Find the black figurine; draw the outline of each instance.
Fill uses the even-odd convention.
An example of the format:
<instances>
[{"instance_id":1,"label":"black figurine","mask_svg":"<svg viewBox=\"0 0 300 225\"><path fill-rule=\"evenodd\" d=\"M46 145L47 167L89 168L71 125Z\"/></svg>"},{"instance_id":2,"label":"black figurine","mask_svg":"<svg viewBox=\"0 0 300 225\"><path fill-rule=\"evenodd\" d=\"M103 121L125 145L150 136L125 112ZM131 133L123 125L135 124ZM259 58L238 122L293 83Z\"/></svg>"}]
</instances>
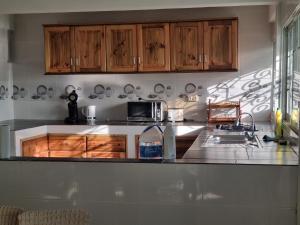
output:
<instances>
[{"instance_id":1,"label":"black figurine","mask_svg":"<svg viewBox=\"0 0 300 225\"><path fill-rule=\"evenodd\" d=\"M68 116L65 120L65 123L70 124L78 124L79 120L78 113L78 109L77 104L78 96L75 90L74 90L69 94L68 99L69 101L68 106L69 118Z\"/></svg>"}]
</instances>

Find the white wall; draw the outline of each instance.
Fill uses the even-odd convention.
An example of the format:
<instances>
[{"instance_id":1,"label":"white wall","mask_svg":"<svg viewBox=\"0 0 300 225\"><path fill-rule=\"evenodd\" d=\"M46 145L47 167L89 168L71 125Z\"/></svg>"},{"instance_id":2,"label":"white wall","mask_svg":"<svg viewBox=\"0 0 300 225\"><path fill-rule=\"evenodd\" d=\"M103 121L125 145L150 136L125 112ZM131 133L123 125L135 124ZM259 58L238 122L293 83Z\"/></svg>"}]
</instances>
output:
<instances>
[{"instance_id":1,"label":"white wall","mask_svg":"<svg viewBox=\"0 0 300 225\"><path fill-rule=\"evenodd\" d=\"M269 119L270 105L270 100L272 53L271 27L268 21L268 6L252 6L250 7L236 7L193 9L116 12L88 13L48 14L17 15L15 19L16 30L15 35L15 56L13 68L14 78L14 84L28 89L29 95L23 100L19 99L14 102L16 119L62 119L67 116L66 103L58 98L67 84L73 84L82 88L79 104L80 106L92 104L97 105L97 118L101 120L118 120L126 118L126 103L129 99L118 99L118 95L123 92L123 86L128 83L142 87L144 98L153 91L153 84L161 82L166 86L171 85L174 90L173 96L167 99L171 106L185 106L186 117L202 121L206 119L206 102L208 97L216 101L227 99L232 100L242 100L243 110L255 114L255 119L259 121L265 121ZM219 18L239 16L239 58L240 68L238 72L187 73L147 74L118 74L96 75L71 75L49 76L44 75L43 35L42 24L71 23L77 24L86 23L97 23L142 22L171 20L186 20L206 18ZM184 92L185 84L191 82L203 86L204 90L199 102L186 104L179 100L178 95ZM112 86L115 92L113 97L100 100L90 100L86 98L93 90L93 86L98 83L108 86ZM52 100L34 101L29 97L36 92L36 85L44 84L55 88L56 95Z\"/></svg>"},{"instance_id":2,"label":"white wall","mask_svg":"<svg viewBox=\"0 0 300 225\"><path fill-rule=\"evenodd\" d=\"M13 23L12 25L13 18L12 16L4 15L0 15L0 86L4 86L7 90L7 94L4 98L0 99L0 121L11 119L14 117L13 110L13 102L10 97L10 94L12 90L12 65L9 61L9 38L8 31L12 29L13 27Z\"/></svg>"},{"instance_id":3,"label":"white wall","mask_svg":"<svg viewBox=\"0 0 300 225\"><path fill-rule=\"evenodd\" d=\"M150 1L146 0L112 0L89 0L88 3L84 0L54 0L50 1L46 0L27 0L25 5L23 0L0 0L0 13L12 14L31 13L38 13L61 12L73 12L96 11L106 11L129 10L158 9L185 8L205 7L224 6L254 5L273 4L277 0L187 0L183 1L175 0L154 0Z\"/></svg>"},{"instance_id":4,"label":"white wall","mask_svg":"<svg viewBox=\"0 0 300 225\"><path fill-rule=\"evenodd\" d=\"M164 225L168 224L177 225L221 225L296 225L297 183L297 166L285 166L226 165L184 164L106 163L54 162L2 162L0 164L0 204L5 204L23 207L27 209L45 209L80 208L87 210L91 215L91 225Z\"/></svg>"}]
</instances>

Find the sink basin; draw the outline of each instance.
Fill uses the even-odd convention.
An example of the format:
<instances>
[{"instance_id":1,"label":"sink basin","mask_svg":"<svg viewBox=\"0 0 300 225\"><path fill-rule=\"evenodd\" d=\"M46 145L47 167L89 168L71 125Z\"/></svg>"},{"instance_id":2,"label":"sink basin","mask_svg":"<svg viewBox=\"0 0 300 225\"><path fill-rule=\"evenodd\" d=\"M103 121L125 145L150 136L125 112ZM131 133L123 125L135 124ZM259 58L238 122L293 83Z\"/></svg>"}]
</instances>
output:
<instances>
[{"instance_id":1,"label":"sink basin","mask_svg":"<svg viewBox=\"0 0 300 225\"><path fill-rule=\"evenodd\" d=\"M247 141L247 139L245 135L241 134L219 134L217 135L213 135L214 143L217 144L245 144Z\"/></svg>"}]
</instances>

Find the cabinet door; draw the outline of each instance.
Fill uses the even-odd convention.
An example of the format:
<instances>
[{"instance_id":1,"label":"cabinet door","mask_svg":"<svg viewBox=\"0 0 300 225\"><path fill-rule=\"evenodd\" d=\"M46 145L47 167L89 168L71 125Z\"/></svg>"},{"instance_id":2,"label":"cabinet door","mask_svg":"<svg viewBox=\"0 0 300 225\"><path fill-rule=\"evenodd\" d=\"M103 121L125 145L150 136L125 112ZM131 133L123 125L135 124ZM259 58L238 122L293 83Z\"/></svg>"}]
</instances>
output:
<instances>
[{"instance_id":1,"label":"cabinet door","mask_svg":"<svg viewBox=\"0 0 300 225\"><path fill-rule=\"evenodd\" d=\"M87 151L92 151L111 152L126 152L126 135L88 135L87 138Z\"/></svg>"},{"instance_id":2,"label":"cabinet door","mask_svg":"<svg viewBox=\"0 0 300 225\"><path fill-rule=\"evenodd\" d=\"M237 20L219 20L215 21L208 21L204 22L204 70L237 70L238 66L238 58L237 53L238 43Z\"/></svg>"},{"instance_id":3,"label":"cabinet door","mask_svg":"<svg viewBox=\"0 0 300 225\"><path fill-rule=\"evenodd\" d=\"M176 139L176 157L177 159L181 159L186 152L191 146L194 142L196 140L197 136L177 136Z\"/></svg>"},{"instance_id":4,"label":"cabinet door","mask_svg":"<svg viewBox=\"0 0 300 225\"><path fill-rule=\"evenodd\" d=\"M46 73L67 73L71 72L71 45L72 47L71 40L71 28L68 26L62 26L58 27L44 27L45 43L45 59Z\"/></svg>"},{"instance_id":5,"label":"cabinet door","mask_svg":"<svg viewBox=\"0 0 300 225\"><path fill-rule=\"evenodd\" d=\"M86 151L86 136L76 135L54 134L49 134L49 149L51 154L51 151Z\"/></svg>"},{"instance_id":6,"label":"cabinet door","mask_svg":"<svg viewBox=\"0 0 300 225\"><path fill-rule=\"evenodd\" d=\"M43 136L43 137L32 138L32 139L22 141L22 156L29 157L48 157L48 138L47 136Z\"/></svg>"},{"instance_id":7,"label":"cabinet door","mask_svg":"<svg viewBox=\"0 0 300 225\"><path fill-rule=\"evenodd\" d=\"M138 61L139 67L139 71L143 72L170 71L170 52L169 29L169 23L159 23L157 24L144 24L138 25L138 46L139 56Z\"/></svg>"},{"instance_id":8,"label":"cabinet door","mask_svg":"<svg viewBox=\"0 0 300 225\"><path fill-rule=\"evenodd\" d=\"M75 68L76 72L104 72L106 69L105 41L104 32L104 26L79 26L75 28Z\"/></svg>"},{"instance_id":9,"label":"cabinet door","mask_svg":"<svg viewBox=\"0 0 300 225\"><path fill-rule=\"evenodd\" d=\"M106 42L107 64L107 72L133 72L137 71L137 65L136 58L137 54L136 31L136 25L111 25L106 27Z\"/></svg>"},{"instance_id":10,"label":"cabinet door","mask_svg":"<svg viewBox=\"0 0 300 225\"><path fill-rule=\"evenodd\" d=\"M171 40L171 67L173 71L203 70L203 23L199 22L184 22L182 23L172 23L171 26L170 31L172 39Z\"/></svg>"}]
</instances>

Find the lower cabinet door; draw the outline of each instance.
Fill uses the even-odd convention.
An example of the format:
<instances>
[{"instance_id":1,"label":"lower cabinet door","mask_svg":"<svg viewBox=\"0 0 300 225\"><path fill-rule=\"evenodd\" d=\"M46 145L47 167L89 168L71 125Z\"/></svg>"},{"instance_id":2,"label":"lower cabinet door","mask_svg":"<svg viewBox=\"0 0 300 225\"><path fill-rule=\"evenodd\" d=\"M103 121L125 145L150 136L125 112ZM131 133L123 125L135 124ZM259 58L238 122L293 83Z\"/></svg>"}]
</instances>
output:
<instances>
[{"instance_id":1,"label":"lower cabinet door","mask_svg":"<svg viewBox=\"0 0 300 225\"><path fill-rule=\"evenodd\" d=\"M197 136L177 136L176 139L176 157L177 159L181 159L186 152L191 146L194 142L196 140Z\"/></svg>"},{"instance_id":2,"label":"lower cabinet door","mask_svg":"<svg viewBox=\"0 0 300 225\"><path fill-rule=\"evenodd\" d=\"M52 151L86 151L86 136L82 135L76 135L56 134L49 134L49 150Z\"/></svg>"},{"instance_id":3,"label":"lower cabinet door","mask_svg":"<svg viewBox=\"0 0 300 225\"><path fill-rule=\"evenodd\" d=\"M47 136L43 136L41 137L34 137L28 140L23 140L21 141L22 151L22 156L27 157L48 157L48 138Z\"/></svg>"},{"instance_id":4,"label":"lower cabinet door","mask_svg":"<svg viewBox=\"0 0 300 225\"><path fill-rule=\"evenodd\" d=\"M127 136L125 135L88 135L87 138L87 157L90 158L126 158L127 142Z\"/></svg>"}]
</instances>

